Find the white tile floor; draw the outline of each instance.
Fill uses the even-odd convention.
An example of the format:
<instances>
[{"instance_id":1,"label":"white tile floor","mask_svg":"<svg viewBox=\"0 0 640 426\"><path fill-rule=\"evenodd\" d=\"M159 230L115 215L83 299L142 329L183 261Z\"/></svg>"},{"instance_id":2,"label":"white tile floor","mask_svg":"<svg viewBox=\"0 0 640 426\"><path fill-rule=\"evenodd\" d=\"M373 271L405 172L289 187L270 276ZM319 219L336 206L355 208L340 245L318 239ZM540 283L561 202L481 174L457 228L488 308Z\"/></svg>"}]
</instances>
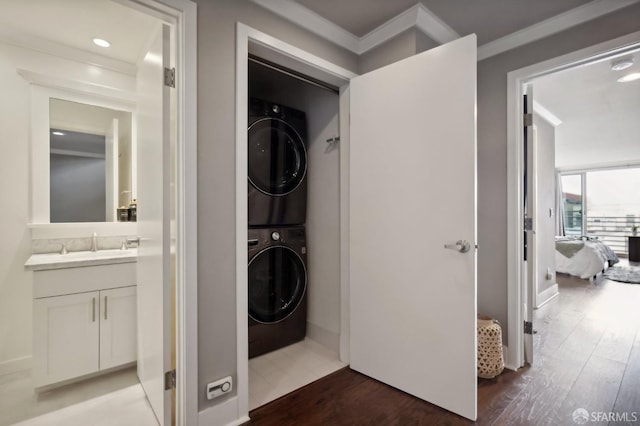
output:
<instances>
[{"instance_id":1,"label":"white tile floor","mask_svg":"<svg viewBox=\"0 0 640 426\"><path fill-rule=\"evenodd\" d=\"M252 410L346 366L339 359L337 353L307 338L305 340L278 350L249 360L249 409Z\"/></svg>"},{"instance_id":2,"label":"white tile floor","mask_svg":"<svg viewBox=\"0 0 640 426\"><path fill-rule=\"evenodd\" d=\"M48 425L83 426L89 425L104 426L119 425L144 426L156 426L157 422L138 381L135 367L37 394L33 392L30 369L0 376L0 425L41 426Z\"/></svg>"}]
</instances>

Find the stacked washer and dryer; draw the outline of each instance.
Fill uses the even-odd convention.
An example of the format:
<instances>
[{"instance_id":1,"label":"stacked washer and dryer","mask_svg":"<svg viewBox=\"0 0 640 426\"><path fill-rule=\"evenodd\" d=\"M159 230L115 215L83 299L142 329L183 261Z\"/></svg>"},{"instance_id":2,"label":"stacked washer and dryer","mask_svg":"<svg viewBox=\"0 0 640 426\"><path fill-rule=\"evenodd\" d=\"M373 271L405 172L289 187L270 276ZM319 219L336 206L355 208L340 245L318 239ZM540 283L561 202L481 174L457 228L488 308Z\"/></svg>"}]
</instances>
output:
<instances>
[{"instance_id":1,"label":"stacked washer and dryer","mask_svg":"<svg viewBox=\"0 0 640 426\"><path fill-rule=\"evenodd\" d=\"M268 101L251 98L249 104L248 150L248 266L249 358L269 352L304 339L306 333L307 311L307 279L305 226L307 205L307 182L306 116L304 112Z\"/></svg>"}]
</instances>

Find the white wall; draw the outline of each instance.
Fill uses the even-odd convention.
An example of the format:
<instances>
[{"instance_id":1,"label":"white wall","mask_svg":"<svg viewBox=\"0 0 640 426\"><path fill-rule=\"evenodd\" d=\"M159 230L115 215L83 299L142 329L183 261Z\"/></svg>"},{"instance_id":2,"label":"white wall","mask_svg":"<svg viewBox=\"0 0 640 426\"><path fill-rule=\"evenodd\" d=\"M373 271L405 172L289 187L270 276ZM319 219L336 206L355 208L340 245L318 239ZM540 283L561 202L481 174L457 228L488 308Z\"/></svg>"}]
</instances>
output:
<instances>
[{"instance_id":1,"label":"white wall","mask_svg":"<svg viewBox=\"0 0 640 426\"><path fill-rule=\"evenodd\" d=\"M135 91L135 78L105 69L0 43L0 131L2 135L0 142L0 192L4 201L0 210L0 232L2 236L0 247L0 373L29 367L32 348L32 273L24 271L23 265L30 255L31 245L31 236L27 225L30 221L29 154L29 84L16 73L18 68L63 79L89 81L126 91Z\"/></svg>"},{"instance_id":2,"label":"white wall","mask_svg":"<svg viewBox=\"0 0 640 426\"><path fill-rule=\"evenodd\" d=\"M15 71L15 49L0 44L0 87L2 94L0 98L0 130L3 136L0 140L0 193L3 199L3 207L0 211L0 232L2 239L0 246L0 373L28 367L32 349L31 334L31 324L32 273L25 272L23 266L30 253L30 233L26 226L29 214L29 125L28 120L29 96L28 85Z\"/></svg>"}]
</instances>

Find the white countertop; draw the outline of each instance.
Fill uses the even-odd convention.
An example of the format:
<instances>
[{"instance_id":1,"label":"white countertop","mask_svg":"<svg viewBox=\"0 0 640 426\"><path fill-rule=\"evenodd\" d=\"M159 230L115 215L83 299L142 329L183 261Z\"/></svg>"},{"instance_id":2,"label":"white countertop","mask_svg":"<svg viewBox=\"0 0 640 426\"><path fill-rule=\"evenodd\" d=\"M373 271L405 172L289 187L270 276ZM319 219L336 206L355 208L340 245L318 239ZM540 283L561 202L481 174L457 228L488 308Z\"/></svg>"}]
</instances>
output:
<instances>
[{"instance_id":1,"label":"white countertop","mask_svg":"<svg viewBox=\"0 0 640 426\"><path fill-rule=\"evenodd\" d=\"M125 263L137 262L137 248L131 248L126 250L114 249L108 250L72 252L65 254L54 253L36 254L31 255L24 266L26 270L35 271L57 269L80 267L101 265Z\"/></svg>"}]
</instances>

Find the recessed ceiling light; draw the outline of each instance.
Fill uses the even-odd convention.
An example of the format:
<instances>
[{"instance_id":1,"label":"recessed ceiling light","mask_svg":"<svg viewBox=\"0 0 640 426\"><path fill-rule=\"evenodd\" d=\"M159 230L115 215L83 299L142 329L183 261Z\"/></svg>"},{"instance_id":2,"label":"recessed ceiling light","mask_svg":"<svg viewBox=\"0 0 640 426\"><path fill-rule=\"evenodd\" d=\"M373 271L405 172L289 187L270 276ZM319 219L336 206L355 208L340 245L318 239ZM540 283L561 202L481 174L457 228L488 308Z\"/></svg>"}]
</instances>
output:
<instances>
[{"instance_id":1,"label":"recessed ceiling light","mask_svg":"<svg viewBox=\"0 0 640 426\"><path fill-rule=\"evenodd\" d=\"M60 131L53 131L52 134L58 136L63 136L66 134Z\"/></svg>"},{"instance_id":2,"label":"recessed ceiling light","mask_svg":"<svg viewBox=\"0 0 640 426\"><path fill-rule=\"evenodd\" d=\"M623 59L612 62L611 66L611 70L616 71L618 71L626 69L632 66L633 64L633 59L631 58L625 58L627 59Z\"/></svg>"},{"instance_id":3,"label":"recessed ceiling light","mask_svg":"<svg viewBox=\"0 0 640 426\"><path fill-rule=\"evenodd\" d=\"M622 77L617 80L619 82L628 82L640 79L640 72L635 72L626 75Z\"/></svg>"},{"instance_id":4,"label":"recessed ceiling light","mask_svg":"<svg viewBox=\"0 0 640 426\"><path fill-rule=\"evenodd\" d=\"M110 43L106 40L99 38L93 38L93 43L98 46L103 47L110 47Z\"/></svg>"}]
</instances>

